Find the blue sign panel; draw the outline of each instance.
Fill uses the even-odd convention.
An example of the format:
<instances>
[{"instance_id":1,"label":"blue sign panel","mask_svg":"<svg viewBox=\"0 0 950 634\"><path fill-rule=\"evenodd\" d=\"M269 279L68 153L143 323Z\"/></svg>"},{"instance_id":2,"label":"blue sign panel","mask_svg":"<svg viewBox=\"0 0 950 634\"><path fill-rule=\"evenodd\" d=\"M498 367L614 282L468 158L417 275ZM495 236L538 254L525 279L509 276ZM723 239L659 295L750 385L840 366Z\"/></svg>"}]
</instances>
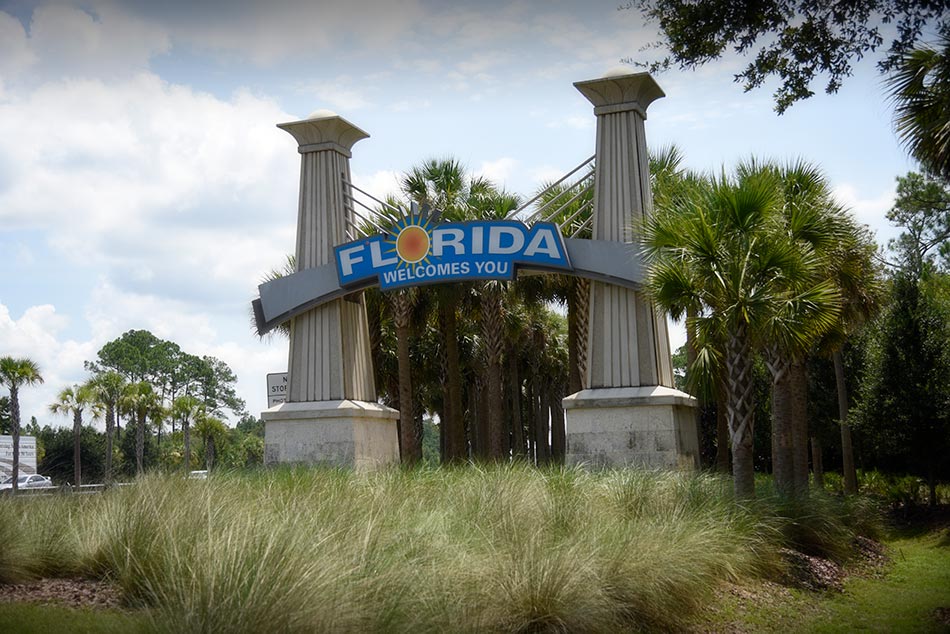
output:
<instances>
[{"instance_id":1,"label":"blue sign panel","mask_svg":"<svg viewBox=\"0 0 950 634\"><path fill-rule=\"evenodd\" d=\"M494 279L512 280L517 265L529 265L536 268L572 270L559 228L551 223L538 223L530 227L516 220L478 221L430 225L431 217L426 219L410 215L397 223L389 234L372 236L335 247L336 264L340 285L346 287L377 277L382 290L441 282Z\"/></svg>"}]
</instances>

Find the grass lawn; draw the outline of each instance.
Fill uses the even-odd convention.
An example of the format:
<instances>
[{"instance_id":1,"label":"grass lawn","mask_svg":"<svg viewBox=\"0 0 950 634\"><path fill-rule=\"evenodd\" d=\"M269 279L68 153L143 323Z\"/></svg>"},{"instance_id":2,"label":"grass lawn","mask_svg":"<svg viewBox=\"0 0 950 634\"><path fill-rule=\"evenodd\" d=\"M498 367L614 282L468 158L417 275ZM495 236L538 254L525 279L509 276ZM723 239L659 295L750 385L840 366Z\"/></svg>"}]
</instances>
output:
<instances>
[{"instance_id":1,"label":"grass lawn","mask_svg":"<svg viewBox=\"0 0 950 634\"><path fill-rule=\"evenodd\" d=\"M734 626L741 631L770 632L848 633L853 632L946 632L950 629L933 618L936 608L950 608L950 533L945 531L919 535L896 535L887 542L892 563L881 573L864 576L852 576L846 581L843 593L815 593L797 590L761 595L748 602L729 595L716 610L710 621L702 623L698 628L716 631Z\"/></svg>"},{"instance_id":2,"label":"grass lawn","mask_svg":"<svg viewBox=\"0 0 950 634\"><path fill-rule=\"evenodd\" d=\"M98 633L133 634L147 631L147 620L141 615L124 613L120 611L80 609L58 606L27 603L0 603L0 632L23 634L47 634L65 632L76 634Z\"/></svg>"}]
</instances>

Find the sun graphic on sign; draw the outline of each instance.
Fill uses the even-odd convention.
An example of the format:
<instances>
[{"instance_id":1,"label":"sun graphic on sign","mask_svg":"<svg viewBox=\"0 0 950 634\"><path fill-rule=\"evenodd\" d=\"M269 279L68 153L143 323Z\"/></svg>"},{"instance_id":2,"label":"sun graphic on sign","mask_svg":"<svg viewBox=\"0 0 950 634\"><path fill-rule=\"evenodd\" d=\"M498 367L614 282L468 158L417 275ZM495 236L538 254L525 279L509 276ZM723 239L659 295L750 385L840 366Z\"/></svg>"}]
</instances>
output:
<instances>
[{"instance_id":1,"label":"sun graphic on sign","mask_svg":"<svg viewBox=\"0 0 950 634\"><path fill-rule=\"evenodd\" d=\"M411 213L402 219L393 228L389 238L384 241L393 246L387 253L395 252L402 261L401 266L407 266L427 260L430 252L429 217L423 219L421 215Z\"/></svg>"}]
</instances>

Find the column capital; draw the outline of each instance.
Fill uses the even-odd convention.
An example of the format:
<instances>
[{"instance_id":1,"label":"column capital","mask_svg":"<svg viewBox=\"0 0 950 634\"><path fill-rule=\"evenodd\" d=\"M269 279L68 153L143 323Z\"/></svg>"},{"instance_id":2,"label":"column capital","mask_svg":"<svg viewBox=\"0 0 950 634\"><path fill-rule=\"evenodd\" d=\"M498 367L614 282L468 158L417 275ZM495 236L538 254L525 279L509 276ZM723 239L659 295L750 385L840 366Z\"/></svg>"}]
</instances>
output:
<instances>
[{"instance_id":1,"label":"column capital","mask_svg":"<svg viewBox=\"0 0 950 634\"><path fill-rule=\"evenodd\" d=\"M369 137L369 134L338 115L330 113L324 114L315 114L310 118L299 121L277 124L277 127L286 131L298 141L298 150L301 154L329 150L334 150L347 157L351 157L352 146L358 141Z\"/></svg>"},{"instance_id":2,"label":"column capital","mask_svg":"<svg viewBox=\"0 0 950 634\"><path fill-rule=\"evenodd\" d=\"M637 111L646 119L646 110L652 102L666 95L649 73L645 72L620 75L610 75L597 79L577 82L573 85L595 106L594 111L595 115L600 115L633 110Z\"/></svg>"}]
</instances>

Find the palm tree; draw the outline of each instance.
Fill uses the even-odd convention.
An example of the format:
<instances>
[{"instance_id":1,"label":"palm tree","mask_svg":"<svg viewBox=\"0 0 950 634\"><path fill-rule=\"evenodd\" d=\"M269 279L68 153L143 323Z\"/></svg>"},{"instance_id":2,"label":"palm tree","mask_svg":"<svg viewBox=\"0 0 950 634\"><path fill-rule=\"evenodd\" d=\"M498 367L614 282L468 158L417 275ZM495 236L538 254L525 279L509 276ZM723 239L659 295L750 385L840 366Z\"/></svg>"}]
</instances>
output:
<instances>
[{"instance_id":1,"label":"palm tree","mask_svg":"<svg viewBox=\"0 0 950 634\"><path fill-rule=\"evenodd\" d=\"M9 390L9 405L11 421L11 432L13 445L12 468L12 482L13 492L16 493L19 473L19 441L20 425L19 388L24 385L35 385L43 382L38 366L34 361L24 358L2 357L0 361L0 385L6 386Z\"/></svg>"},{"instance_id":2,"label":"palm tree","mask_svg":"<svg viewBox=\"0 0 950 634\"><path fill-rule=\"evenodd\" d=\"M802 250L778 230L782 200L770 175L754 172L735 179L723 175L709 179L708 184L658 207L645 223L641 238L649 265L648 287L658 305L679 319L690 306L703 306L703 312L697 316L698 356L707 358L721 354L726 373L726 412L732 448L734 487L737 498L754 497L752 449L753 431L752 373L753 353L768 340L789 345L812 336L807 324L832 324L837 315L835 289L827 282L813 283L814 256ZM717 341L726 343L723 350L712 349Z\"/></svg>"},{"instance_id":3,"label":"palm tree","mask_svg":"<svg viewBox=\"0 0 950 634\"><path fill-rule=\"evenodd\" d=\"M160 400L149 382L141 381L141 382L129 384L126 388L121 400L123 410L133 416L136 422L136 474L141 475L144 471L144 440L147 418L153 415L160 407Z\"/></svg>"},{"instance_id":4,"label":"palm tree","mask_svg":"<svg viewBox=\"0 0 950 634\"><path fill-rule=\"evenodd\" d=\"M851 234L836 247L833 256L832 278L842 294L843 302L841 315L835 327L826 334L820 347L826 354L830 351L833 360L838 400L842 453L844 492L849 495L857 494L858 489L849 416L849 402L842 351L850 335L858 330L878 311L883 293L880 273L874 263L876 245L868 230L852 223Z\"/></svg>"},{"instance_id":5,"label":"palm tree","mask_svg":"<svg viewBox=\"0 0 950 634\"><path fill-rule=\"evenodd\" d=\"M772 438L773 472L777 489L785 495L804 494L808 486L807 382L806 361L817 341L834 324L820 322L824 315L805 305L798 305L803 314L783 313L782 318L798 321L800 337L792 339L773 339L766 349L766 361L773 378L772 393ZM842 207L836 203L825 178L817 167L800 160L782 166L754 161L741 164L738 169L741 175L761 174L765 178L771 177L783 201L775 230L816 264L808 270L814 282L830 281L836 250L850 236L852 223ZM789 291L793 293L807 281L799 278L787 280Z\"/></svg>"},{"instance_id":6,"label":"palm tree","mask_svg":"<svg viewBox=\"0 0 950 634\"><path fill-rule=\"evenodd\" d=\"M57 401L48 407L51 412L57 414L72 415L73 421L74 449L73 453L74 469L74 486L79 487L81 483L81 434L83 423L83 412L95 403L95 394L93 388L88 384L64 388L57 397Z\"/></svg>"},{"instance_id":7,"label":"palm tree","mask_svg":"<svg viewBox=\"0 0 950 634\"><path fill-rule=\"evenodd\" d=\"M191 471L191 425L202 419L205 414L205 405L197 398L191 395L184 395L175 399L172 404L171 413L173 418L181 421L181 426L183 434L184 444L183 466L186 473Z\"/></svg>"},{"instance_id":8,"label":"palm tree","mask_svg":"<svg viewBox=\"0 0 950 634\"><path fill-rule=\"evenodd\" d=\"M484 366L484 381L486 388L487 438L486 449L487 457L492 460L502 460L508 457L508 434L505 416L504 379L503 357L504 353L505 311L506 297L509 293L508 284L500 281L490 281L480 284L479 295L480 339ZM491 190L472 201L474 212L479 219L504 219L519 205L518 198L499 191Z\"/></svg>"},{"instance_id":9,"label":"palm tree","mask_svg":"<svg viewBox=\"0 0 950 634\"><path fill-rule=\"evenodd\" d=\"M90 382L95 401L105 409L106 431L105 483L111 485L112 475L113 446L116 416L120 401L127 384L125 378L116 371L108 371L97 375Z\"/></svg>"},{"instance_id":10,"label":"palm tree","mask_svg":"<svg viewBox=\"0 0 950 634\"><path fill-rule=\"evenodd\" d=\"M475 201L494 192L494 187L487 179L468 176L460 162L454 159L429 159L412 168L402 179L401 190L411 200L439 212L443 221L462 221L472 219L472 208ZM465 460L467 456L463 414L462 377L459 349L458 311L468 288L463 284L433 286L428 292L432 293L443 336L443 348L445 352L445 396L444 409L445 419L442 423L444 453L443 462L452 462Z\"/></svg>"},{"instance_id":11,"label":"palm tree","mask_svg":"<svg viewBox=\"0 0 950 634\"><path fill-rule=\"evenodd\" d=\"M214 467L218 448L223 444L227 434L227 428L221 419L211 416L204 416L198 420L195 426L195 431L203 439L205 458L205 468L210 472Z\"/></svg>"},{"instance_id":12,"label":"palm tree","mask_svg":"<svg viewBox=\"0 0 950 634\"><path fill-rule=\"evenodd\" d=\"M413 391L412 380L412 365L410 357L410 341L413 311L420 294L417 288L407 288L382 293L385 307L391 316L396 338L397 381L396 400L400 414L398 426L399 434L400 462L406 465L414 465L422 459L422 446L421 429L417 429L414 413L416 401ZM400 202L391 196L386 203L375 210L379 221L393 225L400 221L406 213L400 210ZM374 357L378 366L375 370L378 376L382 365L379 352L374 350ZM373 333L382 328L382 323L373 323ZM373 227L367 225L365 233L372 233ZM382 315L377 310L373 316L378 319ZM367 309L369 315L370 305Z\"/></svg>"},{"instance_id":13,"label":"palm tree","mask_svg":"<svg viewBox=\"0 0 950 634\"><path fill-rule=\"evenodd\" d=\"M895 124L898 135L909 151L927 170L946 180L950 180L950 33L943 33L939 38L937 47L925 45L908 51L900 61L895 72L887 78L886 82L895 106Z\"/></svg>"}]
</instances>

